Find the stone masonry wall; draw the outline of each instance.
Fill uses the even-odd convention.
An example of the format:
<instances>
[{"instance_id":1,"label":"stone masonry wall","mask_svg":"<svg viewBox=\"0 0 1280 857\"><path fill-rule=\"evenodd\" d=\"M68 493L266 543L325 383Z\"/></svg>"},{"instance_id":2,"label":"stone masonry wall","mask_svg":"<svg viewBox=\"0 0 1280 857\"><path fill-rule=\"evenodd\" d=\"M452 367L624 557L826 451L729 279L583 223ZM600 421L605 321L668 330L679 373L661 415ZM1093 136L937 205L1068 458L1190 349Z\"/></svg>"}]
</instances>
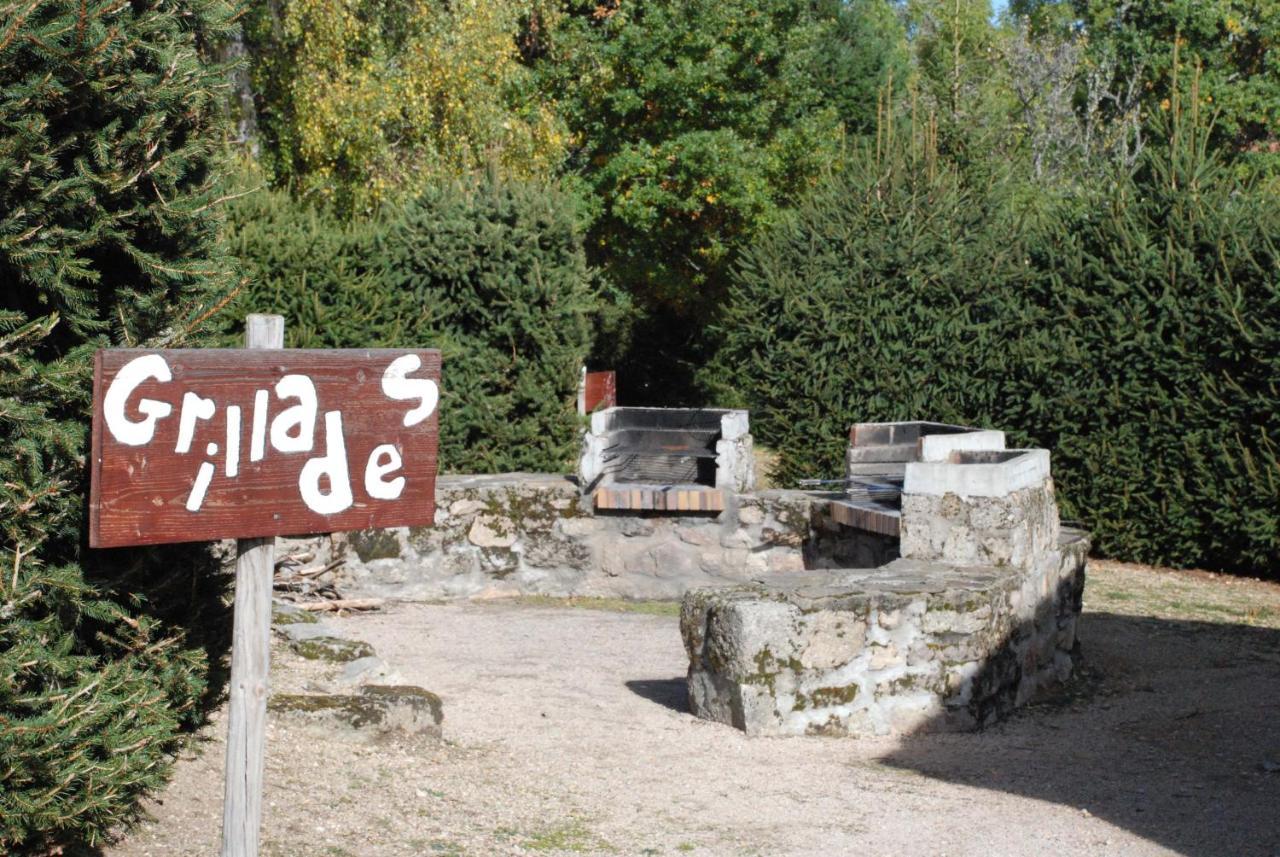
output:
<instances>
[{"instance_id":1,"label":"stone masonry wall","mask_svg":"<svg viewBox=\"0 0 1280 857\"><path fill-rule=\"evenodd\" d=\"M689 685L691 709L699 716L737 726L750 734L881 734L981 728L1027 700L1047 684L1066 680L1071 671L1088 545L1084 533L1060 528L1052 480L1046 476L1038 483L1001 496L902 494L901 559L874 570L831 571L821 575L764 576L748 587L691 593L682 607L682 632L690 659Z\"/></svg>"},{"instance_id":2,"label":"stone masonry wall","mask_svg":"<svg viewBox=\"0 0 1280 857\"><path fill-rule=\"evenodd\" d=\"M691 709L699 716L732 725L752 735L877 735L974 729L991 723L1048 685L1070 676L1088 543L1080 532L1066 530L1059 545L1029 572L1011 566L962 568L903 558L881 569L766 579L747 587L690 593L682 607L682 633L690 659L689 688Z\"/></svg>"},{"instance_id":3,"label":"stone masonry wall","mask_svg":"<svg viewBox=\"0 0 1280 857\"><path fill-rule=\"evenodd\" d=\"M871 568L897 556L897 540L842 528L827 517L824 497L800 491L769 491L734 497L730 508L717 515L686 515L594 513L574 482L559 476L532 474L442 477L437 484L437 525L433 528L373 530L311 541L322 562L340 554L344 560L336 583L346 595L413 599L541 594L559 596L607 596L640 599L679 599L692 587L738 585L768 573L791 574L810 568Z\"/></svg>"},{"instance_id":4,"label":"stone masonry wall","mask_svg":"<svg viewBox=\"0 0 1280 857\"><path fill-rule=\"evenodd\" d=\"M903 493L900 533L902 556L923 560L933 560L962 565L1009 565L1026 567L1055 546L1059 538L1059 520L1052 479L1038 486L1021 489L1003 497L965 497L950 493L939 495Z\"/></svg>"}]
</instances>

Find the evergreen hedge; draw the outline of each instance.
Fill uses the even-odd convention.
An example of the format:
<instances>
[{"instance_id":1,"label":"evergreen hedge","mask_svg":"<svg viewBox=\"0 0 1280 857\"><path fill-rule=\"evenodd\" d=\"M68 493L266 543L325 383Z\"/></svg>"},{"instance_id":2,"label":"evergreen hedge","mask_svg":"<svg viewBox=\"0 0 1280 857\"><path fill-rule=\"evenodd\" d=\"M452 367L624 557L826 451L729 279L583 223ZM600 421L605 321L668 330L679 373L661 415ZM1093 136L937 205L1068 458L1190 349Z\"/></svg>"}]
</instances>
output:
<instances>
[{"instance_id":1,"label":"evergreen hedge","mask_svg":"<svg viewBox=\"0 0 1280 857\"><path fill-rule=\"evenodd\" d=\"M1055 450L1055 467L1072 510L1096 531L1099 549L1115 557L1186 567L1204 567L1280 578L1280 275L1280 199L1275 188L1238 180L1215 158L1206 156L1207 131L1189 122L1175 124L1171 149L1148 156L1137 176L1115 183L1094 205L1068 213L1037 245L1030 264L1043 271L1034 298L1037 314L1024 356L1029 372L1026 399L1008 402L1007 412L1031 440Z\"/></svg>"},{"instance_id":2,"label":"evergreen hedge","mask_svg":"<svg viewBox=\"0 0 1280 857\"><path fill-rule=\"evenodd\" d=\"M754 432L780 450L779 478L840 475L849 424L869 420L930 419L993 426L1010 432L1012 442L1050 448L1064 514L1090 527L1100 553L1138 561L1239 571L1269 576L1280 574L1280 395L1280 210L1274 188L1238 183L1205 154L1204 132L1179 119L1172 150L1151 151L1138 173L1034 209L1015 177L971 187L929 155L899 153L887 164L871 158L826 182L810 201L744 255L718 335L723 345L706 378L734 384L737 399L752 408Z\"/></svg>"},{"instance_id":3,"label":"evergreen hedge","mask_svg":"<svg viewBox=\"0 0 1280 857\"><path fill-rule=\"evenodd\" d=\"M235 203L231 245L257 276L243 305L246 311L277 312L286 317L286 339L294 347L440 347L444 358L441 411L441 468L453 472L485 473L518 470L563 472L570 464L577 445L576 395L579 370L589 354L602 306L596 282L584 259L574 198L541 182L505 180L491 176L432 185L410 203L367 220L346 220L312 209L280 192L260 192Z\"/></svg>"},{"instance_id":4,"label":"evergreen hedge","mask_svg":"<svg viewBox=\"0 0 1280 857\"><path fill-rule=\"evenodd\" d=\"M109 345L155 346L188 343L235 282L219 249L213 168L225 70L201 63L200 48L228 27L233 10L222 0L117 3L47 0L33 4L8 4L0 34L0 450L0 778L0 853L53 853L68 843L100 844L113 828L136 817L139 796L163 784L180 731L199 723L220 686L209 674L225 648L224 579L205 548L92 551L86 545L87 450L93 351Z\"/></svg>"},{"instance_id":5,"label":"evergreen hedge","mask_svg":"<svg viewBox=\"0 0 1280 857\"><path fill-rule=\"evenodd\" d=\"M995 380L1009 377L1014 359L1007 344L1017 339L1022 311L1009 303L1025 290L1027 279L1018 223L1009 222L1006 187L998 182L974 188L932 157L901 151L892 161L855 157L846 170L827 179L816 193L748 250L737 269L723 320L711 332L722 344L703 376L715 399L750 407L754 434L779 452L775 478L788 485L801 478L841 476L849 426L856 421L922 419L990 422L999 411L1002 387Z\"/></svg>"}]
</instances>

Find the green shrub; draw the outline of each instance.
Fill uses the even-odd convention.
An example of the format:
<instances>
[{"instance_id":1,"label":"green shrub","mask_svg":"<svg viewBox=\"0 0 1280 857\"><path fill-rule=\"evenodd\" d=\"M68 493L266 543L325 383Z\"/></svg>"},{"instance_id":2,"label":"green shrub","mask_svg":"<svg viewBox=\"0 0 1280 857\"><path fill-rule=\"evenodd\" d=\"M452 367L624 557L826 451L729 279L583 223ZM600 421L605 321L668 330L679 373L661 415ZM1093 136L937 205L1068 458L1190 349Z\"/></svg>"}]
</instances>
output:
<instances>
[{"instance_id":1,"label":"green shrub","mask_svg":"<svg viewBox=\"0 0 1280 857\"><path fill-rule=\"evenodd\" d=\"M108 345L156 346L187 342L234 282L220 253L212 169L224 69L202 65L196 49L227 27L232 9L221 0L121 4L53 1L8 7L0 41L0 450L0 762L0 853L49 853L64 843L99 843L115 827L135 817L140 796L163 783L181 730L199 722L219 685L207 675L225 646L224 580L204 548L91 551L86 545L87 448L93 351Z\"/></svg>"},{"instance_id":2,"label":"green shrub","mask_svg":"<svg viewBox=\"0 0 1280 857\"><path fill-rule=\"evenodd\" d=\"M299 347L440 347L444 357L441 410L441 467L453 472L562 471L569 465L577 439L575 404L579 370L588 355L602 306L592 274L585 263L573 198L545 184L488 178L432 185L407 206L367 221L346 221L312 210L277 192L263 192L238 201L234 209L233 247L257 273L244 309L284 314L288 344Z\"/></svg>"},{"instance_id":3,"label":"green shrub","mask_svg":"<svg viewBox=\"0 0 1280 857\"><path fill-rule=\"evenodd\" d=\"M1235 570L1274 576L1280 567L1280 430L1276 378L1280 377L1280 212L1274 189L1239 183L1205 155L1204 132L1181 118L1173 150L1152 150L1140 171L1037 212L1027 210L1012 179L972 189L927 158L900 157L894 164L857 167L830 181L794 216L771 230L739 266L724 322L716 329L724 344L708 376L735 380L761 440L779 448L781 478L839 475L848 424L862 420L934 419L1002 427L1016 443L1049 447L1065 515L1089 526L1101 553L1146 562Z\"/></svg>"},{"instance_id":4,"label":"green shrub","mask_svg":"<svg viewBox=\"0 0 1280 857\"><path fill-rule=\"evenodd\" d=\"M737 270L723 320L712 332L722 346L703 378L719 400L750 406L754 434L780 453L775 477L785 485L805 477L833 477L841 475L849 425L857 421L923 419L990 421L996 415L1001 391L996 379L1008 375L1012 358L1004 342L1017 336L1019 308L1008 303L1020 293L1026 277L1016 223L1006 222L1003 188L996 183L983 189L966 188L954 172L933 159L900 152L896 159L855 158L845 172L829 178L812 197L749 249Z\"/></svg>"},{"instance_id":5,"label":"green shrub","mask_svg":"<svg viewBox=\"0 0 1280 857\"><path fill-rule=\"evenodd\" d=\"M1063 219L1032 261L1046 272L1034 297L1040 313L1027 354L1029 391L1040 390L1038 397L1008 403L1009 420L1038 442L1055 450L1055 466L1072 511L1095 529L1101 552L1134 560L1280 576L1280 394L1280 208L1275 189L1237 180L1216 159L1205 157L1205 130L1180 120L1173 149L1149 156L1135 179L1119 182L1090 209Z\"/></svg>"},{"instance_id":6,"label":"green shrub","mask_svg":"<svg viewBox=\"0 0 1280 857\"><path fill-rule=\"evenodd\" d=\"M239 257L251 278L243 299L237 302L236 315L252 312L276 312L286 317L286 343L291 347L383 347L424 344L413 334L425 319L424 309L384 288L383 270L376 243L389 227L388 217L345 219L292 198L286 191L258 190L237 199L229 206L228 242L231 251Z\"/></svg>"}]
</instances>

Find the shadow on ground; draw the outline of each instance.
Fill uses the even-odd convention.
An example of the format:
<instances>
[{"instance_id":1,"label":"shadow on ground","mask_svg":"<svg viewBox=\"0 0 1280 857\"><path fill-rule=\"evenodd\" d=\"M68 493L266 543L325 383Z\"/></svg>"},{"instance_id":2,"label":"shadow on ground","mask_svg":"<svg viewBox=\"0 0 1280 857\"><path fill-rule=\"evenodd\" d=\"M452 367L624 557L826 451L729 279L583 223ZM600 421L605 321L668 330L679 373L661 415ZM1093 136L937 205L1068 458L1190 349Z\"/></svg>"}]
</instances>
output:
<instances>
[{"instance_id":1,"label":"shadow on ground","mask_svg":"<svg viewBox=\"0 0 1280 857\"><path fill-rule=\"evenodd\" d=\"M672 710L678 713L689 713L687 680L684 676L670 679L631 680L625 683L628 689L642 698Z\"/></svg>"},{"instance_id":2,"label":"shadow on ground","mask_svg":"<svg viewBox=\"0 0 1280 857\"><path fill-rule=\"evenodd\" d=\"M917 735L880 761L945 781L1016 794L1073 807L1191 857L1280 856L1280 630L1242 626L1093 613L1082 616L1079 634L1084 651L1071 684L980 734Z\"/></svg>"}]
</instances>

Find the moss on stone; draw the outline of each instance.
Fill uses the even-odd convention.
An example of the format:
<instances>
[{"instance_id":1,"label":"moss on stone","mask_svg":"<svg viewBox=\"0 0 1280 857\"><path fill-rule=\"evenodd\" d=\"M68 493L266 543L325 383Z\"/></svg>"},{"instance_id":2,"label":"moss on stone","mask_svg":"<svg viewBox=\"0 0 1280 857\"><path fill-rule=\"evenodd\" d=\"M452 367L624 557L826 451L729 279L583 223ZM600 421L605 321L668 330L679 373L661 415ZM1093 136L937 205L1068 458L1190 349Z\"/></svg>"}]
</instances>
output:
<instances>
[{"instance_id":1,"label":"moss on stone","mask_svg":"<svg viewBox=\"0 0 1280 857\"><path fill-rule=\"evenodd\" d=\"M754 659L756 672L741 679L743 684L761 685L768 688L771 695L776 695L776 678L779 671L779 662L767 646L757 653Z\"/></svg>"},{"instance_id":2,"label":"moss on stone","mask_svg":"<svg viewBox=\"0 0 1280 857\"><path fill-rule=\"evenodd\" d=\"M276 694L269 699L268 708L271 712L308 716L356 729L409 728L416 733L429 732L438 734L438 727L443 719L442 705L438 696L422 688L410 686L365 686L358 695L342 694Z\"/></svg>"},{"instance_id":3,"label":"moss on stone","mask_svg":"<svg viewBox=\"0 0 1280 857\"><path fill-rule=\"evenodd\" d=\"M851 704L857 696L859 691L857 685L846 685L815 688L808 696L815 708L820 708Z\"/></svg>"},{"instance_id":4,"label":"moss on stone","mask_svg":"<svg viewBox=\"0 0 1280 857\"><path fill-rule=\"evenodd\" d=\"M559 509L552 504L553 500L560 499L560 495L551 490L536 488L523 492L515 488L507 487L482 499L485 513L510 520L520 532L549 530L558 519L584 517L584 513L577 503L570 503L567 508Z\"/></svg>"},{"instance_id":5,"label":"moss on stone","mask_svg":"<svg viewBox=\"0 0 1280 857\"><path fill-rule=\"evenodd\" d=\"M362 562L367 562L376 559L398 558L401 552L401 548L398 537L393 531L377 529L368 529L351 533L349 537L349 542Z\"/></svg>"},{"instance_id":6,"label":"moss on stone","mask_svg":"<svg viewBox=\"0 0 1280 857\"><path fill-rule=\"evenodd\" d=\"M316 624L319 620L313 613L296 608L285 607L281 605L273 604L272 613L272 624L280 626L299 624Z\"/></svg>"},{"instance_id":7,"label":"moss on stone","mask_svg":"<svg viewBox=\"0 0 1280 857\"><path fill-rule=\"evenodd\" d=\"M307 694L280 694L271 697L268 703L268 710L272 712L309 715L320 715L331 718L354 729L380 725L386 718L385 706L378 701L351 695Z\"/></svg>"},{"instance_id":8,"label":"moss on stone","mask_svg":"<svg viewBox=\"0 0 1280 857\"><path fill-rule=\"evenodd\" d=\"M372 646L364 641L350 640L328 636L321 636L308 639L291 641L290 648L293 652L306 659L330 661L336 663L345 663L365 657L373 657L376 653Z\"/></svg>"}]
</instances>

